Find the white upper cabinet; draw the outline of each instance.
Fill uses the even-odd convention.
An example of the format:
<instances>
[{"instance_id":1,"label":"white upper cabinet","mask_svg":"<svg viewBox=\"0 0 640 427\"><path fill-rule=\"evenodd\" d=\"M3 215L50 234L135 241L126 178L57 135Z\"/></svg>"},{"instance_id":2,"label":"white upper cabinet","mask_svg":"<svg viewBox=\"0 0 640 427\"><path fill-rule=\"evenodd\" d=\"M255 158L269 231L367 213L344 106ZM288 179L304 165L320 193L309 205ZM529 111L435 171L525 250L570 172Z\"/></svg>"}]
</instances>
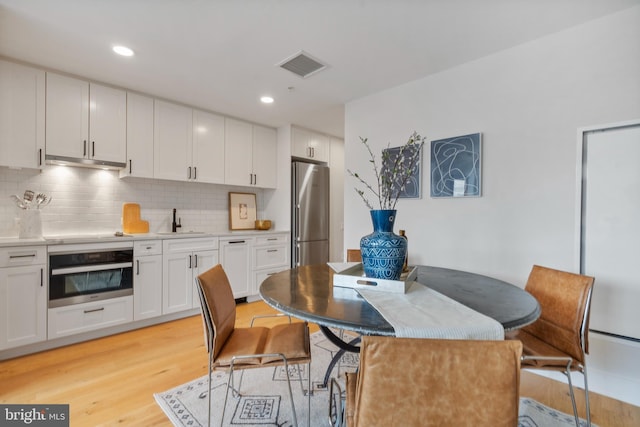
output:
<instances>
[{"instance_id":1,"label":"white upper cabinet","mask_svg":"<svg viewBox=\"0 0 640 427\"><path fill-rule=\"evenodd\" d=\"M275 129L256 125L253 125L253 172L255 176L254 185L264 188L277 188L277 132Z\"/></svg>"},{"instance_id":2,"label":"white upper cabinet","mask_svg":"<svg viewBox=\"0 0 640 427\"><path fill-rule=\"evenodd\" d=\"M321 162L329 162L330 139L328 136L303 129L292 127L292 156L305 159Z\"/></svg>"},{"instance_id":3,"label":"white upper cabinet","mask_svg":"<svg viewBox=\"0 0 640 427\"><path fill-rule=\"evenodd\" d=\"M120 172L121 177L129 176L136 177L153 178L154 168L154 102L153 98L129 92L127 95L127 124L126 128L127 136L127 165Z\"/></svg>"},{"instance_id":4,"label":"white upper cabinet","mask_svg":"<svg viewBox=\"0 0 640 427\"><path fill-rule=\"evenodd\" d=\"M224 118L214 114L163 101L155 100L154 127L154 177L158 178L185 181L193 181L209 183L224 183L225 160L224 155L225 150L224 141Z\"/></svg>"},{"instance_id":5,"label":"white upper cabinet","mask_svg":"<svg viewBox=\"0 0 640 427\"><path fill-rule=\"evenodd\" d=\"M125 91L47 72L46 123L46 159L79 161L81 159L120 166L124 165L126 158L126 93Z\"/></svg>"},{"instance_id":6,"label":"white upper cabinet","mask_svg":"<svg viewBox=\"0 0 640 427\"><path fill-rule=\"evenodd\" d=\"M191 178L199 182L216 183L224 184L225 174L225 124L224 117L203 111L193 110L193 143L192 158L193 174Z\"/></svg>"},{"instance_id":7,"label":"white upper cabinet","mask_svg":"<svg viewBox=\"0 0 640 427\"><path fill-rule=\"evenodd\" d=\"M185 181L191 179L193 172L191 164L193 131L192 109L187 107L155 99L154 126L154 177L158 178Z\"/></svg>"},{"instance_id":8,"label":"white upper cabinet","mask_svg":"<svg viewBox=\"0 0 640 427\"><path fill-rule=\"evenodd\" d=\"M253 186L265 188L275 188L277 184L277 135L276 130L233 119L225 118L225 125L225 183L230 185Z\"/></svg>"},{"instance_id":9,"label":"white upper cabinet","mask_svg":"<svg viewBox=\"0 0 640 427\"><path fill-rule=\"evenodd\" d=\"M45 72L40 70L0 60L0 166L6 166L23 168L41 168L44 162L45 134Z\"/></svg>"}]
</instances>

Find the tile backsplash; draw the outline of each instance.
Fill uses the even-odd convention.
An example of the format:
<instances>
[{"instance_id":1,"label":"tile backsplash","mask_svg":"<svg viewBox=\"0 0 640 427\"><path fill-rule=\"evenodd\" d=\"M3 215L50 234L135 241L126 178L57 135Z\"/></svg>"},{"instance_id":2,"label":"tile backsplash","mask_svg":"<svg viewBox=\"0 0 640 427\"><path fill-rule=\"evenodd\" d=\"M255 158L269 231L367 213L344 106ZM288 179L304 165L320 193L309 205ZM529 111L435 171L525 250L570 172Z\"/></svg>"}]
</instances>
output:
<instances>
[{"instance_id":1,"label":"tile backsplash","mask_svg":"<svg viewBox=\"0 0 640 427\"><path fill-rule=\"evenodd\" d=\"M52 197L52 202L42 209L42 226L44 235L111 233L122 230L122 204L130 202L141 204L141 218L149 222L151 232L171 231L172 209L176 208L184 230L223 232L228 230L228 191L257 193L258 218L262 211L262 189L189 182L183 182L136 178L120 179L117 171L110 171L78 167L48 166L43 171L24 169L18 170L0 167L0 237L14 237L18 236L20 210L9 197L14 193L21 197L26 189L44 193Z\"/></svg>"}]
</instances>

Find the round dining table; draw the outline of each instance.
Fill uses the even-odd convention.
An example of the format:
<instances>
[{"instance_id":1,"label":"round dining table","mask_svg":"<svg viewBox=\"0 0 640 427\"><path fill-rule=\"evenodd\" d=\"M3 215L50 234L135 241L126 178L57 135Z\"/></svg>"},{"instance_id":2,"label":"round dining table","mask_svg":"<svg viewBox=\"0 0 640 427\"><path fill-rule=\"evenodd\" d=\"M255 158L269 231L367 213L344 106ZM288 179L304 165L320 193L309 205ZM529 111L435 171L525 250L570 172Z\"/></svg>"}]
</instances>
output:
<instances>
[{"instance_id":1,"label":"round dining table","mask_svg":"<svg viewBox=\"0 0 640 427\"><path fill-rule=\"evenodd\" d=\"M359 337L345 343L331 328L352 331L365 335L376 335L395 336L395 330L380 313L358 293L356 288L333 286L334 269L324 264L297 267L271 275L261 283L259 291L261 298L270 306L281 312L303 320L318 324L327 338L341 349L332 362L325 378L325 385L334 364L344 351L359 352ZM417 266L417 275L415 281L499 322L506 331L517 329L532 323L540 316L541 310L538 301L530 294L521 288L501 280L474 273L431 266Z\"/></svg>"}]
</instances>

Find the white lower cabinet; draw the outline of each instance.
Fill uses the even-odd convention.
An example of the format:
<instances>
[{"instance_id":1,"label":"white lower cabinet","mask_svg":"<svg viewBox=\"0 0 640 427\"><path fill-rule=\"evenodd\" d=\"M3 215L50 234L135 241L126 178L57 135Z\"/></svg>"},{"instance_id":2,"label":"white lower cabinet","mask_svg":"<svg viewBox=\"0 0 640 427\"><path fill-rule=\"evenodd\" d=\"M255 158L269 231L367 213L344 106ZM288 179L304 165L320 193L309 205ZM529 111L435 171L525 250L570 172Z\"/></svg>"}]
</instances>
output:
<instances>
[{"instance_id":1,"label":"white lower cabinet","mask_svg":"<svg viewBox=\"0 0 640 427\"><path fill-rule=\"evenodd\" d=\"M134 303L133 314L134 320L141 320L162 315L162 274L163 270L162 265L162 241L158 240L152 241L146 241L134 242L134 274L133 278L134 296Z\"/></svg>"},{"instance_id":2,"label":"white lower cabinet","mask_svg":"<svg viewBox=\"0 0 640 427\"><path fill-rule=\"evenodd\" d=\"M258 294L260 285L270 275L290 268L290 256L289 233L275 233L268 235L256 237L254 246L252 250L252 294Z\"/></svg>"},{"instance_id":3,"label":"white lower cabinet","mask_svg":"<svg viewBox=\"0 0 640 427\"><path fill-rule=\"evenodd\" d=\"M52 339L69 335L81 333L126 323L133 321L133 296L125 296L116 298L49 309L48 316L48 338Z\"/></svg>"},{"instance_id":4,"label":"white lower cabinet","mask_svg":"<svg viewBox=\"0 0 640 427\"><path fill-rule=\"evenodd\" d=\"M48 283L46 271L46 249L42 247L19 247L15 248L0 248L0 350L41 342L47 340L47 291Z\"/></svg>"},{"instance_id":5,"label":"white lower cabinet","mask_svg":"<svg viewBox=\"0 0 640 427\"><path fill-rule=\"evenodd\" d=\"M199 298L195 289L195 279L200 274L218 263L218 238L187 238L183 239L163 240L163 273L162 296L162 314L177 312L199 307Z\"/></svg>"},{"instance_id":6,"label":"white lower cabinet","mask_svg":"<svg viewBox=\"0 0 640 427\"><path fill-rule=\"evenodd\" d=\"M239 236L237 237L220 239L220 261L230 282L233 292L234 298L241 298L246 297L252 294L252 280L250 264L251 262L251 250L253 243L253 238L246 236Z\"/></svg>"}]
</instances>

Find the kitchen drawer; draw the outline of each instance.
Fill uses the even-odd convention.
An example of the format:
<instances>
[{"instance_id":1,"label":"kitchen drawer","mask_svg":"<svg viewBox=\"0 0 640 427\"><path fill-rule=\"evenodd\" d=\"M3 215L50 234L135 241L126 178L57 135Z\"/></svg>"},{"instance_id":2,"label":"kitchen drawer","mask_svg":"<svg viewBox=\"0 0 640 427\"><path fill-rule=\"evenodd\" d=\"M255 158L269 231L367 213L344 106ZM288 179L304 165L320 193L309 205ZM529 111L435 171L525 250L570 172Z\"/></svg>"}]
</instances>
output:
<instances>
[{"instance_id":1,"label":"kitchen drawer","mask_svg":"<svg viewBox=\"0 0 640 427\"><path fill-rule=\"evenodd\" d=\"M259 290L261 285L264 280L266 280L270 276L277 273L288 269L288 266L284 266L282 267L264 270L254 271L254 277L256 289L256 294Z\"/></svg>"},{"instance_id":2,"label":"kitchen drawer","mask_svg":"<svg viewBox=\"0 0 640 427\"><path fill-rule=\"evenodd\" d=\"M288 266L289 262L288 251L288 246L284 245L276 245L278 246L262 247L254 247L254 258L253 266L254 270L277 267L280 266Z\"/></svg>"},{"instance_id":3,"label":"kitchen drawer","mask_svg":"<svg viewBox=\"0 0 640 427\"><path fill-rule=\"evenodd\" d=\"M27 265L44 264L46 263L46 246L23 246L21 247L14 247L0 248L0 268L4 267L23 266Z\"/></svg>"},{"instance_id":4,"label":"kitchen drawer","mask_svg":"<svg viewBox=\"0 0 640 427\"><path fill-rule=\"evenodd\" d=\"M138 241L134 242L134 256L141 256L158 255L162 254L162 240L150 240L148 241Z\"/></svg>"},{"instance_id":5,"label":"kitchen drawer","mask_svg":"<svg viewBox=\"0 0 640 427\"><path fill-rule=\"evenodd\" d=\"M122 297L105 300L49 309L48 314L48 338L51 339L108 327L133 321L133 296Z\"/></svg>"},{"instance_id":6,"label":"kitchen drawer","mask_svg":"<svg viewBox=\"0 0 640 427\"><path fill-rule=\"evenodd\" d=\"M218 238L204 237L202 238L176 238L163 240L163 254L176 253L206 250L218 250Z\"/></svg>"},{"instance_id":7,"label":"kitchen drawer","mask_svg":"<svg viewBox=\"0 0 640 427\"><path fill-rule=\"evenodd\" d=\"M260 246L280 244L284 244L288 242L288 234L280 234L276 235L257 236L255 239L255 245Z\"/></svg>"}]
</instances>

